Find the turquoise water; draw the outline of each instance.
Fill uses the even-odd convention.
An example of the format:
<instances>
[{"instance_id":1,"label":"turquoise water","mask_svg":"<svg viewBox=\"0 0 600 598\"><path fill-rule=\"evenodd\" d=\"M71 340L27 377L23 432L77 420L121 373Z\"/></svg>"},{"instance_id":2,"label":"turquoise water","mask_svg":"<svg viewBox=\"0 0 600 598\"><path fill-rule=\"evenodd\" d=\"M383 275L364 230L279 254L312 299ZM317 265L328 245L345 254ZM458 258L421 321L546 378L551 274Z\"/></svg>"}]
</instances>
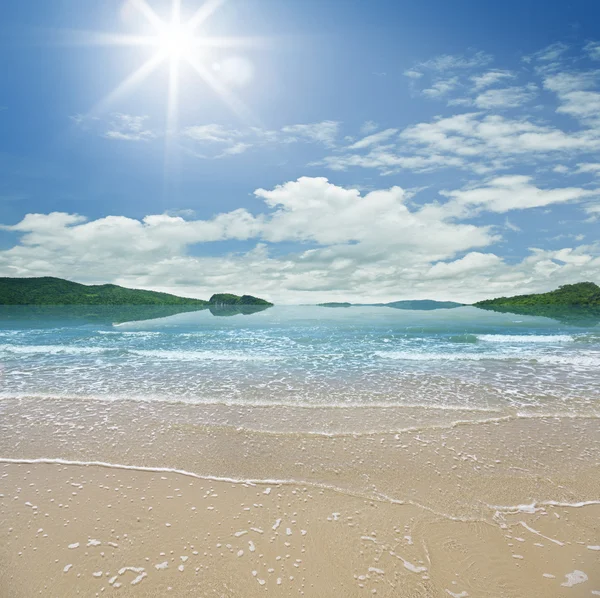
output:
<instances>
[{"instance_id":1,"label":"turquoise water","mask_svg":"<svg viewBox=\"0 0 600 598\"><path fill-rule=\"evenodd\" d=\"M112 324L120 319L113 312L102 318L73 314L66 308L47 314L21 308L0 313L0 396L37 396L164 401L250 405L344 406L359 405L412 406L477 409L535 410L544 414L600 413L600 326L575 326L544 318L489 312L470 307L429 311L408 311L379 307L326 308L307 306L279 306L254 314L216 317L207 311L182 313L166 317Z\"/></svg>"}]
</instances>

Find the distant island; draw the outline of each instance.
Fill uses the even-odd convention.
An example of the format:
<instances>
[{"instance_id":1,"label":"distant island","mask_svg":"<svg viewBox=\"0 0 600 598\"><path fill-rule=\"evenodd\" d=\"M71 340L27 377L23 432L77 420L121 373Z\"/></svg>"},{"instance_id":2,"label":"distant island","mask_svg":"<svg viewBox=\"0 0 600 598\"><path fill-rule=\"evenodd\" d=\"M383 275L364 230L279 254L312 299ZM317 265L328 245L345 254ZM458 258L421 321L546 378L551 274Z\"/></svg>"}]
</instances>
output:
<instances>
[{"instance_id":1,"label":"distant island","mask_svg":"<svg viewBox=\"0 0 600 598\"><path fill-rule=\"evenodd\" d=\"M424 300L402 300L386 303L358 304L354 304L347 302L333 302L318 304L320 307L344 308L356 306L381 307L386 307L405 310L415 310L426 311L440 309L451 309L464 306L464 304L455 302L446 301Z\"/></svg>"},{"instance_id":2,"label":"distant island","mask_svg":"<svg viewBox=\"0 0 600 598\"><path fill-rule=\"evenodd\" d=\"M328 302L326 303L316 304L321 307L340 308L345 308L350 307L353 305L351 303L347 302Z\"/></svg>"},{"instance_id":3,"label":"distant island","mask_svg":"<svg viewBox=\"0 0 600 598\"><path fill-rule=\"evenodd\" d=\"M166 293L136 289L131 289L112 284L94 285L86 285L54 277L24 278L0 277L0 305L61 306L91 305L98 306L114 306L118 305L137 306L184 306L188 308L203 309L228 305L235 306L258 306L264 308L274 305L263 299L248 295L214 294L209 301L198 299L181 297Z\"/></svg>"},{"instance_id":4,"label":"distant island","mask_svg":"<svg viewBox=\"0 0 600 598\"><path fill-rule=\"evenodd\" d=\"M518 295L511 297L504 297L476 302L474 306L483 309L505 313L547 317L558 320L564 323L576 325L596 325L600 320L600 287L592 282L582 282L574 284L564 285L553 291L539 294Z\"/></svg>"}]
</instances>

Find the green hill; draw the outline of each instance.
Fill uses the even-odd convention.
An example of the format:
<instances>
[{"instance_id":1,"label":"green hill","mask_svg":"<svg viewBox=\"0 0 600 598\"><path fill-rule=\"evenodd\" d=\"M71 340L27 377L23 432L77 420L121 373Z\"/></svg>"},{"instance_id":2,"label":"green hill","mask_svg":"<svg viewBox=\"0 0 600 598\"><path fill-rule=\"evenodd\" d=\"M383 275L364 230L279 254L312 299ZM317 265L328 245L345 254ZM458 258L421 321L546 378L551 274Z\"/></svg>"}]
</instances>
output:
<instances>
[{"instance_id":1,"label":"green hill","mask_svg":"<svg viewBox=\"0 0 600 598\"><path fill-rule=\"evenodd\" d=\"M600 307L600 287L592 282L582 282L577 284L564 285L553 291L547 293L537 294L521 295L510 297L502 297L494 299L481 301L474 304L477 307L514 307L557 306Z\"/></svg>"},{"instance_id":2,"label":"green hill","mask_svg":"<svg viewBox=\"0 0 600 598\"><path fill-rule=\"evenodd\" d=\"M262 299L246 295L239 297L235 295L213 295L210 302L200 299L186 298L159 292L125 288L114 284L94 285L86 285L52 277L28 278L16 278L0 277L0 305L102 305L106 306L115 305L141 306L145 305L168 306L192 306L199 310L216 304L249 305L271 306L272 304Z\"/></svg>"},{"instance_id":3,"label":"green hill","mask_svg":"<svg viewBox=\"0 0 600 598\"><path fill-rule=\"evenodd\" d=\"M600 287L591 282L583 282L578 284L565 285L554 291L540 294L521 295L512 297L501 297L496 299L481 301L473 305L476 307L497 312L533 316L538 316L551 318L566 324L589 327L598 325L600 321Z\"/></svg>"}]
</instances>

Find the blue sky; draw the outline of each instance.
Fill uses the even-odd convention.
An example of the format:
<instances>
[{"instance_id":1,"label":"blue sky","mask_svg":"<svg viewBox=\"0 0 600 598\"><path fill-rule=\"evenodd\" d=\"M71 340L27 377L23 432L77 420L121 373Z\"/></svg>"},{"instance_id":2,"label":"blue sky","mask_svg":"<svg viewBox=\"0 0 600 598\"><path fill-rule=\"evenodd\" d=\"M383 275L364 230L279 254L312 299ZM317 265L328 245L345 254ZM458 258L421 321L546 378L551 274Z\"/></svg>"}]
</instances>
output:
<instances>
[{"instance_id":1,"label":"blue sky","mask_svg":"<svg viewBox=\"0 0 600 598\"><path fill-rule=\"evenodd\" d=\"M426 0L412 3L357 0L182 0L179 29L170 28L172 0L109 0L98 2L25 0L3 6L0 33L0 276L58 276L88 283L110 282L201 297L220 291L260 294L279 302L421 298L472 300L505 294L548 290L564 283L600 279L600 7L594 2L487 2ZM157 54L156 69L120 94L113 90ZM189 39L185 26L196 14L206 16ZM157 30L146 17L149 9L165 24Z\"/></svg>"}]
</instances>

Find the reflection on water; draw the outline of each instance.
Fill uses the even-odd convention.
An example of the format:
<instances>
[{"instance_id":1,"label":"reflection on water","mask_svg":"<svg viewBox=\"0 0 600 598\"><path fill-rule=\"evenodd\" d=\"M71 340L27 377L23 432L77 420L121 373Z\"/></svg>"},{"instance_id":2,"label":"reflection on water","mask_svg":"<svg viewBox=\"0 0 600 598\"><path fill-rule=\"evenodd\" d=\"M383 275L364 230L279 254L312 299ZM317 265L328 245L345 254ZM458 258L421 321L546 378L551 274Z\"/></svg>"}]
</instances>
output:
<instances>
[{"instance_id":1,"label":"reflection on water","mask_svg":"<svg viewBox=\"0 0 600 598\"><path fill-rule=\"evenodd\" d=\"M508 313L531 316L551 318L565 324L584 327L591 327L600 324L600 307L584 307L549 305L541 305L539 306L476 306L480 309L502 313Z\"/></svg>"},{"instance_id":2,"label":"reflection on water","mask_svg":"<svg viewBox=\"0 0 600 598\"><path fill-rule=\"evenodd\" d=\"M211 305L209 307L210 313L214 316L223 317L221 316L251 315L263 311L271 307L270 305Z\"/></svg>"},{"instance_id":3,"label":"reflection on water","mask_svg":"<svg viewBox=\"0 0 600 598\"><path fill-rule=\"evenodd\" d=\"M108 326L130 322L153 320L191 312L208 311L215 316L230 316L239 314L248 315L262 311L271 306L223 306L219 307L191 305L171 305L167 306L153 305L129 305L109 306L87 305L59 306L14 306L0 305L0 328L47 328L95 324Z\"/></svg>"}]
</instances>

